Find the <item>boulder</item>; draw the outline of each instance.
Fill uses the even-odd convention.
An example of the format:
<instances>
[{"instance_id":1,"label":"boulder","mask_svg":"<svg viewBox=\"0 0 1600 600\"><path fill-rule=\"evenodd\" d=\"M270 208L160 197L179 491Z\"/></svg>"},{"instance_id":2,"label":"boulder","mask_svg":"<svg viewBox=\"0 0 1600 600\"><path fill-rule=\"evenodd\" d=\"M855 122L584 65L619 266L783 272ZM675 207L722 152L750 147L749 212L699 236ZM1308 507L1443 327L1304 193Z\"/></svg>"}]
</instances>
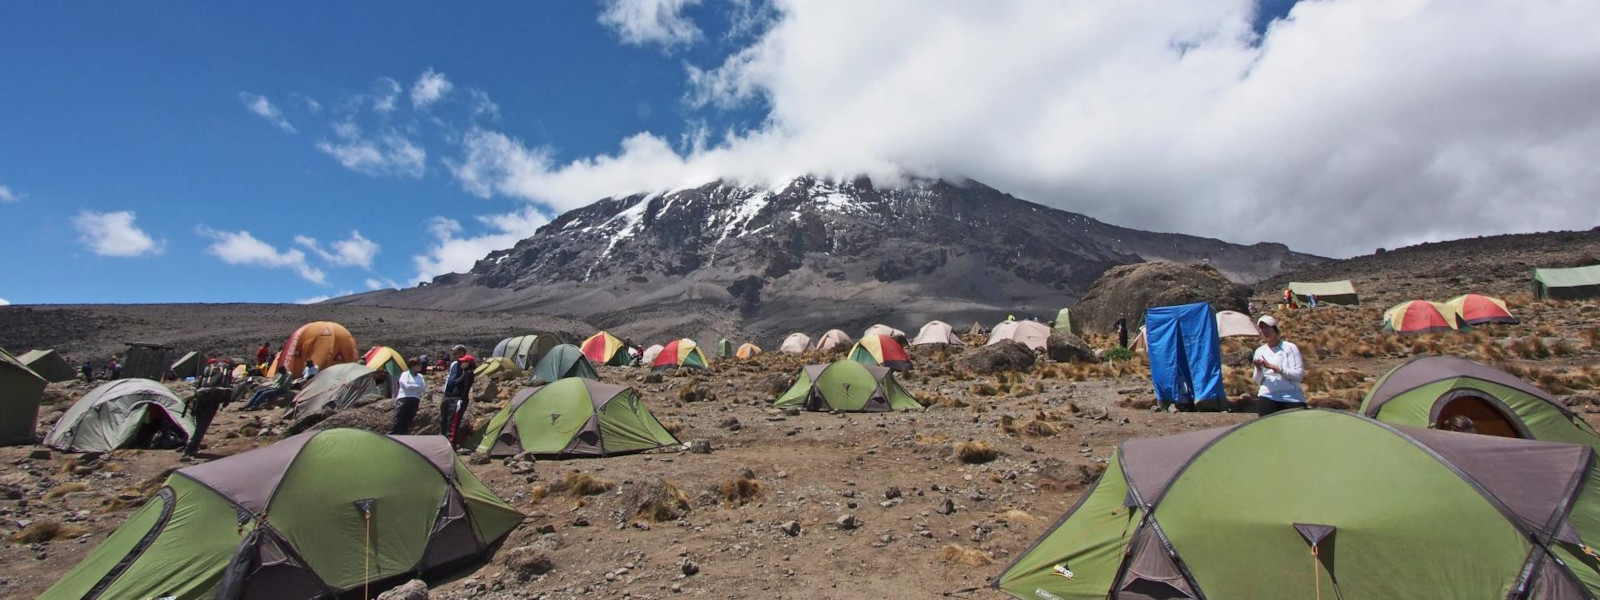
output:
<instances>
[{"instance_id":1,"label":"boulder","mask_svg":"<svg viewBox=\"0 0 1600 600\"><path fill-rule=\"evenodd\" d=\"M995 344L984 346L964 353L955 363L956 368L983 374L990 374L1011 371L1025 371L1031 369L1035 362L1034 354L1027 346L1012 340L1004 340Z\"/></svg>"},{"instance_id":2,"label":"boulder","mask_svg":"<svg viewBox=\"0 0 1600 600\"><path fill-rule=\"evenodd\" d=\"M389 590L377 596L377 600L426 600L430 597L428 587L426 583L420 580L412 580L400 586Z\"/></svg>"},{"instance_id":3,"label":"boulder","mask_svg":"<svg viewBox=\"0 0 1600 600\"><path fill-rule=\"evenodd\" d=\"M1100 276L1081 300L1072 307L1073 320L1086 332L1113 333L1116 320L1121 316L1127 319L1130 343L1136 338L1147 308L1207 301L1214 310L1247 311L1251 289L1232 282L1210 265L1190 265L1166 262L1148 262L1113 267Z\"/></svg>"},{"instance_id":4,"label":"boulder","mask_svg":"<svg viewBox=\"0 0 1600 600\"><path fill-rule=\"evenodd\" d=\"M512 549L507 553L504 562L507 573L511 575L519 582L527 582L552 571L555 567L553 559L538 549L527 546Z\"/></svg>"},{"instance_id":5,"label":"boulder","mask_svg":"<svg viewBox=\"0 0 1600 600\"><path fill-rule=\"evenodd\" d=\"M1099 362L1095 349L1077 336L1070 333L1056 332L1050 335L1047 344L1047 354L1052 361L1059 362Z\"/></svg>"}]
</instances>

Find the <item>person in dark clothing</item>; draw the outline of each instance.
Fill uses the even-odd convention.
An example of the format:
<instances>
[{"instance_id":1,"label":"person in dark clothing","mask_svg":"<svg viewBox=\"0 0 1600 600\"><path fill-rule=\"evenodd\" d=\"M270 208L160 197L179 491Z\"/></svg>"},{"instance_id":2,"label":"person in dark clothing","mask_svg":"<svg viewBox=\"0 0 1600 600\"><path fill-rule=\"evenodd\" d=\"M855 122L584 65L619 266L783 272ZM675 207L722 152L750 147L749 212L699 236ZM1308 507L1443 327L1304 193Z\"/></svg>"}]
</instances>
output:
<instances>
[{"instance_id":1,"label":"person in dark clothing","mask_svg":"<svg viewBox=\"0 0 1600 600\"><path fill-rule=\"evenodd\" d=\"M460 442L459 436L460 426L465 417L474 380L475 358L469 354L463 345L455 345L451 352L454 361L450 363L442 392L443 398L441 402L441 433L447 437L453 446Z\"/></svg>"},{"instance_id":2,"label":"person in dark clothing","mask_svg":"<svg viewBox=\"0 0 1600 600\"><path fill-rule=\"evenodd\" d=\"M425 361L420 356L408 363L408 370L400 375L397 383L395 412L388 435L409 435L422 398L426 392L426 382L422 373Z\"/></svg>"},{"instance_id":3,"label":"person in dark clothing","mask_svg":"<svg viewBox=\"0 0 1600 600\"><path fill-rule=\"evenodd\" d=\"M222 404L226 403L231 397L231 370L215 359L208 359L207 365L196 382L196 390L187 410L192 413L195 421L195 429L184 450L182 460L190 462L201 447L203 439L211 423Z\"/></svg>"},{"instance_id":4,"label":"person in dark clothing","mask_svg":"<svg viewBox=\"0 0 1600 600\"><path fill-rule=\"evenodd\" d=\"M245 406L243 410L253 410L264 407L286 394L290 389L291 380L287 369L280 369L272 383L255 392Z\"/></svg>"},{"instance_id":5,"label":"person in dark clothing","mask_svg":"<svg viewBox=\"0 0 1600 600\"><path fill-rule=\"evenodd\" d=\"M121 379L122 367L116 356L113 355L107 367L109 380L117 380Z\"/></svg>"},{"instance_id":6,"label":"person in dark clothing","mask_svg":"<svg viewBox=\"0 0 1600 600\"><path fill-rule=\"evenodd\" d=\"M1119 317L1115 323L1115 329L1118 339L1119 347L1128 348L1128 334L1127 323L1125 317Z\"/></svg>"},{"instance_id":7,"label":"person in dark clothing","mask_svg":"<svg viewBox=\"0 0 1600 600\"><path fill-rule=\"evenodd\" d=\"M94 371L92 366L87 361L80 366L80 371L83 376L85 383L92 383L94 376Z\"/></svg>"}]
</instances>

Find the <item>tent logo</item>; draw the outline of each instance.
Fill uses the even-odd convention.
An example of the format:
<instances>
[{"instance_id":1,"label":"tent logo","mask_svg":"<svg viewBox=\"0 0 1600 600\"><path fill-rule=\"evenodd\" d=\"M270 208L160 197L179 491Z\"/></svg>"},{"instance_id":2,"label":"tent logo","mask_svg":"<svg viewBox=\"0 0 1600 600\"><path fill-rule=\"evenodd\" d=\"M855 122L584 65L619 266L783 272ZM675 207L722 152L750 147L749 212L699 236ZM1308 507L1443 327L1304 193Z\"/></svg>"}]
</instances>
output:
<instances>
[{"instance_id":1,"label":"tent logo","mask_svg":"<svg viewBox=\"0 0 1600 600\"><path fill-rule=\"evenodd\" d=\"M1058 575L1066 579L1071 580L1075 580L1075 574L1064 566L1064 564L1059 564L1054 566L1053 570L1054 574Z\"/></svg>"},{"instance_id":2,"label":"tent logo","mask_svg":"<svg viewBox=\"0 0 1600 600\"><path fill-rule=\"evenodd\" d=\"M1036 595L1047 600L1064 600L1064 599L1041 588L1037 588L1033 591Z\"/></svg>"}]
</instances>

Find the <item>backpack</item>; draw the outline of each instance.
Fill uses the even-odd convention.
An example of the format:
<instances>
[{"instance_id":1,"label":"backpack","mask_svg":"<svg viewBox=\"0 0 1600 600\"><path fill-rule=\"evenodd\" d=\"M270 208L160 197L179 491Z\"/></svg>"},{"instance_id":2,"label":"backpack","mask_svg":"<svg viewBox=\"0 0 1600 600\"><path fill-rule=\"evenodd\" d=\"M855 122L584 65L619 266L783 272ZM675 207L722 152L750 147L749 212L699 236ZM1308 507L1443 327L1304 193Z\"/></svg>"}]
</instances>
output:
<instances>
[{"instance_id":1,"label":"backpack","mask_svg":"<svg viewBox=\"0 0 1600 600\"><path fill-rule=\"evenodd\" d=\"M216 388L225 387L227 375L226 371L221 367L217 365L208 365L202 374L197 384L197 388Z\"/></svg>"}]
</instances>

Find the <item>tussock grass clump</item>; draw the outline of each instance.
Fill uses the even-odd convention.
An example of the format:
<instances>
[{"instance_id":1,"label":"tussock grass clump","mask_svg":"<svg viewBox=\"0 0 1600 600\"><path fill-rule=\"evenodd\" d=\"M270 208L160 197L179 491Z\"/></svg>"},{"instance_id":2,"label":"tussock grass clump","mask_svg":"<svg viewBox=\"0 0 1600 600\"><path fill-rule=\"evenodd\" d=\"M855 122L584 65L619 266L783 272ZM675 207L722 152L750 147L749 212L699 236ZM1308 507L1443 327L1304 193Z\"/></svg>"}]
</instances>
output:
<instances>
[{"instance_id":1,"label":"tussock grass clump","mask_svg":"<svg viewBox=\"0 0 1600 600\"><path fill-rule=\"evenodd\" d=\"M1590 327L1582 332L1582 338L1585 343L1585 348L1592 350L1600 349L1600 327Z\"/></svg>"},{"instance_id":2,"label":"tussock grass clump","mask_svg":"<svg viewBox=\"0 0 1600 600\"><path fill-rule=\"evenodd\" d=\"M44 543L59 539L73 539L81 536L89 532L89 528L73 525L67 525L55 520L41 520L30 524L12 537L12 541L21 544Z\"/></svg>"},{"instance_id":3,"label":"tussock grass clump","mask_svg":"<svg viewBox=\"0 0 1600 600\"><path fill-rule=\"evenodd\" d=\"M1513 341L1510 347L1510 353L1516 357L1531 360L1549 358L1552 352L1540 336L1530 336L1528 337Z\"/></svg>"},{"instance_id":4,"label":"tussock grass clump","mask_svg":"<svg viewBox=\"0 0 1600 600\"><path fill-rule=\"evenodd\" d=\"M750 472L746 471L737 477L722 484L720 492L722 498L728 505L741 506L759 500L764 496L764 484Z\"/></svg>"},{"instance_id":5,"label":"tussock grass clump","mask_svg":"<svg viewBox=\"0 0 1600 600\"><path fill-rule=\"evenodd\" d=\"M994 396L1000 393L1000 391L996 386L986 383L969 386L969 393L979 396Z\"/></svg>"},{"instance_id":6,"label":"tussock grass clump","mask_svg":"<svg viewBox=\"0 0 1600 600\"><path fill-rule=\"evenodd\" d=\"M916 434L913 439L914 443L919 445L936 446L942 445L947 443L951 440L946 434L936 434L930 435Z\"/></svg>"},{"instance_id":7,"label":"tussock grass clump","mask_svg":"<svg viewBox=\"0 0 1600 600\"><path fill-rule=\"evenodd\" d=\"M664 430L676 437L676 436L684 430L684 424L678 420L668 420L660 423Z\"/></svg>"},{"instance_id":8,"label":"tussock grass clump","mask_svg":"<svg viewBox=\"0 0 1600 600\"><path fill-rule=\"evenodd\" d=\"M927 406L937 406L949 408L963 408L968 406L968 403L958 398L949 397L942 394L936 394L929 396L924 396L922 399Z\"/></svg>"},{"instance_id":9,"label":"tussock grass clump","mask_svg":"<svg viewBox=\"0 0 1600 600\"><path fill-rule=\"evenodd\" d=\"M1037 519L1023 510L1013 508L1001 512L995 516L995 520L1009 524L1025 524L1035 522Z\"/></svg>"},{"instance_id":10,"label":"tussock grass clump","mask_svg":"<svg viewBox=\"0 0 1600 600\"><path fill-rule=\"evenodd\" d=\"M656 481L637 486L630 492L628 502L636 507L635 514L639 518L655 522L666 522L675 521L687 515L691 510L689 496L674 484L666 479L661 479Z\"/></svg>"},{"instance_id":11,"label":"tussock grass clump","mask_svg":"<svg viewBox=\"0 0 1600 600\"><path fill-rule=\"evenodd\" d=\"M529 490L528 495L529 500L533 502L538 502L547 497L550 491L549 486L542 484L536 484Z\"/></svg>"},{"instance_id":12,"label":"tussock grass clump","mask_svg":"<svg viewBox=\"0 0 1600 600\"><path fill-rule=\"evenodd\" d=\"M949 564L971 567L980 567L989 565L993 562L986 553L975 549L969 549L954 543L950 543L943 547L940 553L940 559Z\"/></svg>"},{"instance_id":13,"label":"tussock grass clump","mask_svg":"<svg viewBox=\"0 0 1600 600\"><path fill-rule=\"evenodd\" d=\"M615 486L612 482L594 477L583 473L574 471L567 473L559 480L549 486L549 492L562 493L572 496L591 496L600 494L610 490Z\"/></svg>"},{"instance_id":14,"label":"tussock grass clump","mask_svg":"<svg viewBox=\"0 0 1600 600\"><path fill-rule=\"evenodd\" d=\"M43 497L46 500L52 500L64 497L70 494L85 491L88 487L85 483L79 482L69 482L56 485L48 490Z\"/></svg>"},{"instance_id":15,"label":"tussock grass clump","mask_svg":"<svg viewBox=\"0 0 1600 600\"><path fill-rule=\"evenodd\" d=\"M968 464L981 464L993 461L1001 454L1000 450L988 442L980 440L969 440L955 444L955 453L959 460Z\"/></svg>"}]
</instances>

